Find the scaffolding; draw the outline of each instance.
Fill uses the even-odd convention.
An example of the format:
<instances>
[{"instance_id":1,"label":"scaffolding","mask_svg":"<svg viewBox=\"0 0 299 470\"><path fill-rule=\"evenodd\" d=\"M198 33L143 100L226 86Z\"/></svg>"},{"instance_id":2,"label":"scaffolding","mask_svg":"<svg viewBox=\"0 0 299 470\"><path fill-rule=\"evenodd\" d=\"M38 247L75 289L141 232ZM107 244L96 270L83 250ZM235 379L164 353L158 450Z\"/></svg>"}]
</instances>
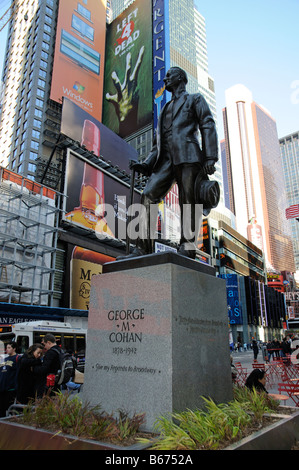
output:
<instances>
[{"instance_id":1,"label":"scaffolding","mask_svg":"<svg viewBox=\"0 0 299 470\"><path fill-rule=\"evenodd\" d=\"M27 178L0 167L0 301L12 303L53 306L54 295L58 293L54 289L55 266L56 256L58 250L57 245L59 226L60 200L62 195L58 192L36 183Z\"/></svg>"}]
</instances>

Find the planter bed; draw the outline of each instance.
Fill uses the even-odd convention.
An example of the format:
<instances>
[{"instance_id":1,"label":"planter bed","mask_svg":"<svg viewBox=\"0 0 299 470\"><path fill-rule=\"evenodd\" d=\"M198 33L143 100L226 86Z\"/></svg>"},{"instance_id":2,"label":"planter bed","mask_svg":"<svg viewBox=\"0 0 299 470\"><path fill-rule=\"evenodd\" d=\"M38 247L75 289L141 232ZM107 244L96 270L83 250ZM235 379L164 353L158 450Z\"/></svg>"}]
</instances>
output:
<instances>
[{"instance_id":1,"label":"planter bed","mask_svg":"<svg viewBox=\"0 0 299 470\"><path fill-rule=\"evenodd\" d=\"M125 451L137 451L150 449L150 444L142 444L136 443L125 446L112 444L108 442L102 442L89 439L84 439L61 433L56 433L16 423L9 418L0 419L0 450L102 450ZM299 411L295 408L284 409L281 407L281 414L271 415L271 419L276 421L247 437L235 443L221 449L223 450L291 450L299 439ZM287 410L291 414L286 414Z\"/></svg>"},{"instance_id":2,"label":"planter bed","mask_svg":"<svg viewBox=\"0 0 299 470\"><path fill-rule=\"evenodd\" d=\"M116 451L125 450L142 450L148 447L147 445L135 444L124 446L111 444L111 443L79 438L58 432L56 433L42 429L40 429L17 423L9 418L0 419L0 450L112 450Z\"/></svg>"},{"instance_id":3,"label":"planter bed","mask_svg":"<svg viewBox=\"0 0 299 470\"><path fill-rule=\"evenodd\" d=\"M223 450L291 450L296 444L299 439L299 412L297 408L291 408L283 410L282 406L281 413L288 411L292 412L289 414L272 414L272 418L277 420L277 421L256 432L249 436L244 438L237 442L228 446Z\"/></svg>"}]
</instances>

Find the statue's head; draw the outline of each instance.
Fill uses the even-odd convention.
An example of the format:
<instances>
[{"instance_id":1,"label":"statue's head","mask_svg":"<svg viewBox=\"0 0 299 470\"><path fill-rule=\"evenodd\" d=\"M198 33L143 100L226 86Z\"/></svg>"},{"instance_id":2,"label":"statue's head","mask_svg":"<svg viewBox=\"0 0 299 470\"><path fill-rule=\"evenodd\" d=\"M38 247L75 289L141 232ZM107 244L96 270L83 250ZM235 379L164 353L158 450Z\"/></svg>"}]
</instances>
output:
<instances>
[{"instance_id":1,"label":"statue's head","mask_svg":"<svg viewBox=\"0 0 299 470\"><path fill-rule=\"evenodd\" d=\"M180 84L184 83L185 85L189 82L188 81L187 75L185 71L179 67L174 66L169 69L166 74L163 80L164 81L166 90L171 91L175 88L177 88Z\"/></svg>"},{"instance_id":2,"label":"statue's head","mask_svg":"<svg viewBox=\"0 0 299 470\"><path fill-rule=\"evenodd\" d=\"M173 71L179 74L179 76L184 83L187 84L188 82L188 78L186 72L182 69L180 67L174 66L175 67L171 67L169 70Z\"/></svg>"}]
</instances>

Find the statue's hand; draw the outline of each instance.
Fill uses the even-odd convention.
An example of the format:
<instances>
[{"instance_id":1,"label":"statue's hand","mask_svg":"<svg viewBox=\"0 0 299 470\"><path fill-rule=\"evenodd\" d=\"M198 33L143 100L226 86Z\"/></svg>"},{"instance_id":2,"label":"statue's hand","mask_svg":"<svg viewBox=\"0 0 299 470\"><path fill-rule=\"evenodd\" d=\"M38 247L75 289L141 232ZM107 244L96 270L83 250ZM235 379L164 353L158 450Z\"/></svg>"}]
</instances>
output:
<instances>
[{"instance_id":1,"label":"statue's hand","mask_svg":"<svg viewBox=\"0 0 299 470\"><path fill-rule=\"evenodd\" d=\"M211 175L216 171L215 164L214 160L211 159L204 162L203 168L206 174Z\"/></svg>"},{"instance_id":2,"label":"statue's hand","mask_svg":"<svg viewBox=\"0 0 299 470\"><path fill-rule=\"evenodd\" d=\"M130 160L129 164L129 168L132 169L136 170L135 171L144 175L147 176L149 175L149 169L148 165L144 163L140 163L133 160Z\"/></svg>"}]
</instances>

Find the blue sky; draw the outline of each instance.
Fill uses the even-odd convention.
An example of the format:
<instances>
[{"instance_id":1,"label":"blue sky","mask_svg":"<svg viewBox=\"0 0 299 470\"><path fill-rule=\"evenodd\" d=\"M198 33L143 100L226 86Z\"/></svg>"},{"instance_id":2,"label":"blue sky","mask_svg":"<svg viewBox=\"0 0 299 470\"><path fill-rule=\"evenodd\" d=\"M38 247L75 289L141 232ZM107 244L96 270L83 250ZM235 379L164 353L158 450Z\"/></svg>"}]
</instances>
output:
<instances>
[{"instance_id":1,"label":"blue sky","mask_svg":"<svg viewBox=\"0 0 299 470\"><path fill-rule=\"evenodd\" d=\"M206 20L209 73L215 79L216 98L219 127L219 137L223 138L221 110L225 105L225 90L238 83L245 85L253 93L253 100L268 109L272 116L276 120L279 138L299 130L299 0L196 0L197 7Z\"/></svg>"},{"instance_id":2,"label":"blue sky","mask_svg":"<svg viewBox=\"0 0 299 470\"><path fill-rule=\"evenodd\" d=\"M209 71L215 82L218 115L219 137L223 138L221 110L225 105L225 90L240 82L252 91L254 101L267 108L276 121L278 130L278 136L281 137L299 130L299 0L195 0L199 10L206 20L208 53L209 59ZM2 71L3 57L6 41L7 28L0 33L0 69ZM9 4L9 0L0 0L0 18Z\"/></svg>"}]
</instances>

